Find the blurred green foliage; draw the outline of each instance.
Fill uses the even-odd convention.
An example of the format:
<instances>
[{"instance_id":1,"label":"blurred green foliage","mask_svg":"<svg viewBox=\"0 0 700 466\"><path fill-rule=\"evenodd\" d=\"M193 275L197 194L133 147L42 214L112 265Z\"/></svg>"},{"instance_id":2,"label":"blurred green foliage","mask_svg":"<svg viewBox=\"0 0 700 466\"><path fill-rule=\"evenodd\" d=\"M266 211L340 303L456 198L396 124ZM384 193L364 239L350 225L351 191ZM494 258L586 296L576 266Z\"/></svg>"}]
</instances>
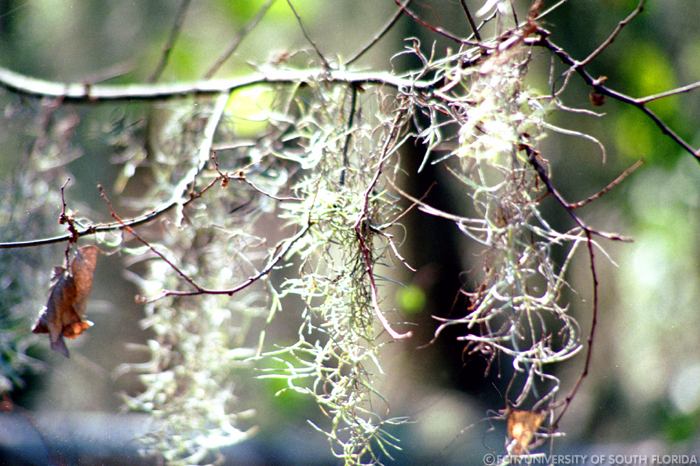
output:
<instances>
[{"instance_id":1,"label":"blurred green foliage","mask_svg":"<svg viewBox=\"0 0 700 466\"><path fill-rule=\"evenodd\" d=\"M415 284L411 284L404 287L399 288L396 293L396 301L401 311L407 315L413 315L422 312L425 308L427 301L427 297L425 291Z\"/></svg>"}]
</instances>

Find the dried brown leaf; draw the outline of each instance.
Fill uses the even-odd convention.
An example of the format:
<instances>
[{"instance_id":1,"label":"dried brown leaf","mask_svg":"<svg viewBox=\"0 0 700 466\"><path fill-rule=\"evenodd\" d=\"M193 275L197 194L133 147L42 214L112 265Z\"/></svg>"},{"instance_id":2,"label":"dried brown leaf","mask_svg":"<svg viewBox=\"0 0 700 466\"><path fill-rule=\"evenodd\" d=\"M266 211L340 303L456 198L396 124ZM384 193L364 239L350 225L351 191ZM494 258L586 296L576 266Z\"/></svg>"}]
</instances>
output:
<instances>
[{"instance_id":1,"label":"dried brown leaf","mask_svg":"<svg viewBox=\"0 0 700 466\"><path fill-rule=\"evenodd\" d=\"M62 267L54 267L54 274L47 304L42 310L32 330L35 333L49 333L51 349L69 357L69 352L62 337L75 338L92 325L92 323L84 319L88 296L92 288L94 273L99 249L95 246L89 245L78 249L75 256L71 262L69 271Z\"/></svg>"},{"instance_id":2,"label":"dried brown leaf","mask_svg":"<svg viewBox=\"0 0 700 466\"><path fill-rule=\"evenodd\" d=\"M527 452L528 448L538 429L546 416L546 412L534 412L522 410L510 410L507 416L507 433L509 438L515 441L512 454L522 454Z\"/></svg>"}]
</instances>

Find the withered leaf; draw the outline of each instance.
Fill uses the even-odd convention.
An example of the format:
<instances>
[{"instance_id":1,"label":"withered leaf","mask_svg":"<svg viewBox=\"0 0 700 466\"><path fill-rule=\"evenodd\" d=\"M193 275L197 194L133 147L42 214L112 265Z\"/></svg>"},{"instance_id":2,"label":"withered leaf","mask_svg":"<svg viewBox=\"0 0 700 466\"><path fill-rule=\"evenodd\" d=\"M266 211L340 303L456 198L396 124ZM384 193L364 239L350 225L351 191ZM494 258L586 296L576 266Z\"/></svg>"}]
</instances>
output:
<instances>
[{"instance_id":1,"label":"withered leaf","mask_svg":"<svg viewBox=\"0 0 700 466\"><path fill-rule=\"evenodd\" d=\"M88 328L94 324L84 319L88 296L92 287L95 268L99 249L95 246L90 245L79 248L70 264L70 270L60 267L55 267L47 304L42 310L33 328L33 333L49 333L51 348L69 358L69 353L63 337L75 338Z\"/></svg>"},{"instance_id":2,"label":"withered leaf","mask_svg":"<svg viewBox=\"0 0 700 466\"><path fill-rule=\"evenodd\" d=\"M538 429L546 416L546 412L534 412L523 410L510 410L507 415L507 431L508 437L514 441L513 454L522 454L527 452L528 448Z\"/></svg>"}]
</instances>

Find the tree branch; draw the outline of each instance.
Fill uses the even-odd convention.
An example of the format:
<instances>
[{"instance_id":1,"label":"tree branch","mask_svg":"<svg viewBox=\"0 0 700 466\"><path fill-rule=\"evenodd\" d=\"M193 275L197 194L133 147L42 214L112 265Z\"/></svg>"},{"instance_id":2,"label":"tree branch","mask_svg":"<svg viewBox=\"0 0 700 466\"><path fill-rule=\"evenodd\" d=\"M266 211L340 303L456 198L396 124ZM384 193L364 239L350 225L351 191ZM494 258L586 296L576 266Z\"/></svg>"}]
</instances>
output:
<instances>
[{"instance_id":1,"label":"tree branch","mask_svg":"<svg viewBox=\"0 0 700 466\"><path fill-rule=\"evenodd\" d=\"M172 50L182 28L187 11L192 0L183 0L177 12L175 20L161 55L160 60L153 72L148 79L148 82L157 82L168 63L169 57Z\"/></svg>"},{"instance_id":2,"label":"tree branch","mask_svg":"<svg viewBox=\"0 0 700 466\"><path fill-rule=\"evenodd\" d=\"M163 298L173 296L181 297L186 296L209 295L232 295L248 287L270 273L291 249L293 245L303 237L308 232L312 225L310 219L305 226L300 229L291 237L279 242L276 247L276 252L259 272L249 277L237 285L227 289L214 289L206 288L198 284L188 277L187 281L193 285L196 289L192 291L170 290L165 290L155 297L145 299L144 302L154 302ZM182 274L176 267L173 267L177 273Z\"/></svg>"},{"instance_id":3,"label":"tree branch","mask_svg":"<svg viewBox=\"0 0 700 466\"><path fill-rule=\"evenodd\" d=\"M482 40L479 30L467 5L465 0L461 0L461 4L467 18L473 34L477 41L481 42Z\"/></svg>"},{"instance_id":4,"label":"tree branch","mask_svg":"<svg viewBox=\"0 0 700 466\"><path fill-rule=\"evenodd\" d=\"M569 53L549 39L550 34L548 30L538 27L537 32L538 36L525 39L526 44L544 47L554 54L561 62L571 67L592 89L598 93L637 108L648 116L663 133L671 139L684 150L690 154L700 163L700 150L694 148L678 134L650 109L646 106L647 102L678 93L687 92L700 86L700 85L692 85L668 91L659 95L640 98L635 98L615 90L605 85L603 79L593 77L580 62L574 59Z\"/></svg>"},{"instance_id":5,"label":"tree branch","mask_svg":"<svg viewBox=\"0 0 700 466\"><path fill-rule=\"evenodd\" d=\"M528 161L546 187L548 192L555 198L557 202L568 214L579 227L585 235L591 276L593 286L591 327L588 335L584 366L573 387L562 402L562 409L551 425L552 429L556 430L560 421L568 409L584 380L588 375L592 358L593 345L596 332L599 310L599 282L596 264L593 237L595 235L615 240L625 240L618 235L604 234L589 227L573 210L577 207L566 200L555 187L546 169L540 161L539 153L533 148L526 144L521 144L520 149L526 153Z\"/></svg>"},{"instance_id":6,"label":"tree branch","mask_svg":"<svg viewBox=\"0 0 700 466\"><path fill-rule=\"evenodd\" d=\"M303 35L307 41L312 47L323 64L326 70L330 70L331 66L315 42L308 33L305 28L302 20L300 16L293 5L292 0L286 0L288 5L293 13L299 25Z\"/></svg>"},{"instance_id":7,"label":"tree branch","mask_svg":"<svg viewBox=\"0 0 700 466\"><path fill-rule=\"evenodd\" d=\"M235 37L224 53L220 56L204 75L204 78L209 79L213 77L219 69L231 55L233 55L245 37L258 25L274 2L274 0L268 0L268 2L261 7L255 17L245 24Z\"/></svg>"},{"instance_id":8,"label":"tree branch","mask_svg":"<svg viewBox=\"0 0 700 466\"><path fill-rule=\"evenodd\" d=\"M66 103L86 103L91 104L103 102L142 100L164 100L206 95L216 95L259 84L293 84L319 82L360 85L365 84L383 85L395 88L407 88L426 89L432 86L431 82L399 77L386 72L359 72L317 69L305 70L275 70L262 73L254 73L246 77L241 78L160 84L102 85L94 85L83 83L64 83L39 79L20 74L0 66L0 86L11 92L32 97L59 99Z\"/></svg>"},{"instance_id":9,"label":"tree branch","mask_svg":"<svg viewBox=\"0 0 700 466\"><path fill-rule=\"evenodd\" d=\"M345 66L348 66L356 61L375 45L380 40L385 36L388 31L392 28L403 14L403 8L407 7L411 2L413 0L406 0L399 8L386 24L379 30L367 44L353 54L352 57L345 62Z\"/></svg>"},{"instance_id":10,"label":"tree branch","mask_svg":"<svg viewBox=\"0 0 700 466\"><path fill-rule=\"evenodd\" d=\"M605 50L608 47L613 43L624 27L628 25L633 19L641 13L644 7L645 0L640 0L636 8L625 18L619 22L609 36L591 53L583 60L577 63L576 67L586 66Z\"/></svg>"},{"instance_id":11,"label":"tree branch","mask_svg":"<svg viewBox=\"0 0 700 466\"><path fill-rule=\"evenodd\" d=\"M698 81L693 83L667 91L635 99L639 104L646 104L651 102L683 93L686 93L694 90L700 87L700 81Z\"/></svg>"},{"instance_id":12,"label":"tree branch","mask_svg":"<svg viewBox=\"0 0 700 466\"><path fill-rule=\"evenodd\" d=\"M407 8L406 4L402 4L400 0L393 0L401 10L404 13L420 25L459 44L483 47L486 47L479 42L476 42L464 39L452 33L441 27L431 24L424 20L417 14L408 8Z\"/></svg>"}]
</instances>

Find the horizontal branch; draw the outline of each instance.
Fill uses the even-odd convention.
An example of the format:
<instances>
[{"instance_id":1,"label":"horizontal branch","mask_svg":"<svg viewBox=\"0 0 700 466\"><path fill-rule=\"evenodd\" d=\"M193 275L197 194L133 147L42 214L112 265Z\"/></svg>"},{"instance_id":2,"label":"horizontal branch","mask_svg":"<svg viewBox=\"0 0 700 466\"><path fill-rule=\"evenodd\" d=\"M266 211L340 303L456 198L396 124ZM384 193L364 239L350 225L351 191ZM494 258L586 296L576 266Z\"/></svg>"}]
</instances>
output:
<instances>
[{"instance_id":1,"label":"horizontal branch","mask_svg":"<svg viewBox=\"0 0 700 466\"><path fill-rule=\"evenodd\" d=\"M386 72L354 72L350 71L313 69L307 70L273 70L262 73L256 73L240 78L209 80L176 83L115 85L80 83L64 83L39 79L17 73L0 66L0 87L15 93L32 97L60 99L65 102L92 103L137 100L163 100L204 95L216 95L259 84L294 84L316 82L340 83L357 85L368 84L382 85L398 88L428 88L432 83L399 77Z\"/></svg>"},{"instance_id":2,"label":"horizontal branch","mask_svg":"<svg viewBox=\"0 0 700 466\"><path fill-rule=\"evenodd\" d=\"M157 208L149 212L139 216L127 219L120 223L116 222L96 224L81 228L77 227L74 235L67 233L51 237L22 241L0 243L0 249L5 249L33 247L59 243L67 241L74 237L77 238L92 235L98 233L121 230L127 227L132 227L148 223L163 214L169 211L179 203L171 202Z\"/></svg>"}]
</instances>

